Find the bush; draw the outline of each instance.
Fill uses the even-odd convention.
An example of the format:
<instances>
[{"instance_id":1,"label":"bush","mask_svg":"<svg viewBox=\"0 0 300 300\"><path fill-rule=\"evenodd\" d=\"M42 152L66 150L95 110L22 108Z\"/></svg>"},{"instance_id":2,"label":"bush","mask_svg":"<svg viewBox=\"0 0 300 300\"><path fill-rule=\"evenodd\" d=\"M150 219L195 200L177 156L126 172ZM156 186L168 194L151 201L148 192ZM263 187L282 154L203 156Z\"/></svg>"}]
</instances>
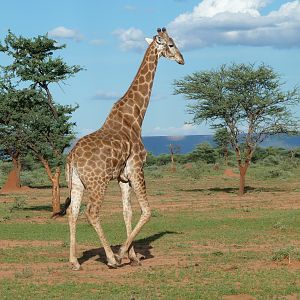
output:
<instances>
[{"instance_id":1,"label":"bush","mask_svg":"<svg viewBox=\"0 0 300 300\"><path fill-rule=\"evenodd\" d=\"M152 166L146 167L145 170L145 176L149 176L149 177L157 179L158 178L163 178L163 173L160 167L154 165Z\"/></svg>"},{"instance_id":2,"label":"bush","mask_svg":"<svg viewBox=\"0 0 300 300\"><path fill-rule=\"evenodd\" d=\"M264 165L269 166L276 166L280 164L282 160L282 157L275 155L272 155L265 157L262 162Z\"/></svg>"},{"instance_id":3,"label":"bush","mask_svg":"<svg viewBox=\"0 0 300 300\"><path fill-rule=\"evenodd\" d=\"M150 152L148 152L147 155L146 161L145 165L147 166L151 166L156 164L157 162L157 160L155 156Z\"/></svg>"},{"instance_id":4,"label":"bush","mask_svg":"<svg viewBox=\"0 0 300 300\"><path fill-rule=\"evenodd\" d=\"M256 177L265 180L269 179L284 178L284 179L288 178L293 175L292 174L291 172L284 169L283 169L281 165L277 166L266 166L262 164L256 164L248 170Z\"/></svg>"},{"instance_id":5,"label":"bush","mask_svg":"<svg viewBox=\"0 0 300 300\"><path fill-rule=\"evenodd\" d=\"M211 164L206 164L205 162L199 161L197 162L192 164L187 168L182 169L183 175L186 177L190 177L194 179L199 179L205 176L209 175L213 173L213 165Z\"/></svg>"},{"instance_id":6,"label":"bush","mask_svg":"<svg viewBox=\"0 0 300 300\"><path fill-rule=\"evenodd\" d=\"M217 150L213 148L207 143L201 143L203 144L199 144L194 151L190 153L189 157L191 162L201 161L206 163L211 164L215 163L217 159Z\"/></svg>"},{"instance_id":7,"label":"bush","mask_svg":"<svg viewBox=\"0 0 300 300\"><path fill-rule=\"evenodd\" d=\"M32 171L42 167L40 166L42 166L40 162L35 159L32 155L28 154L29 155L23 156L25 157L21 156L21 162L22 170L25 171Z\"/></svg>"}]
</instances>

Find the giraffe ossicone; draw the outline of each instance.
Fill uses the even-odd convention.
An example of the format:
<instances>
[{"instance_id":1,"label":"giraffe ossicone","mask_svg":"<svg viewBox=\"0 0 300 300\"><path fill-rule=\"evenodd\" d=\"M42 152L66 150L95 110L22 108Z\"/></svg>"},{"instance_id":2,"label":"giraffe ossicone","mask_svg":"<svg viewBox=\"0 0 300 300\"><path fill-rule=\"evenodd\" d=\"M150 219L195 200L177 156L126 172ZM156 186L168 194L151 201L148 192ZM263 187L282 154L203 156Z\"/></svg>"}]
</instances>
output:
<instances>
[{"instance_id":1,"label":"giraffe ossicone","mask_svg":"<svg viewBox=\"0 0 300 300\"><path fill-rule=\"evenodd\" d=\"M149 220L151 215L150 208L147 198L143 169L143 165L146 159L146 153L141 136L141 128L150 97L154 78L159 58L163 56L180 64L184 64L184 59L173 40L164 28L157 30L157 35L146 42L150 42L138 71L126 93L116 102L102 127L98 130L81 138L76 144L67 157L66 174L70 195L65 208L58 215L63 215L67 209L70 231L70 261L73 265L73 269L80 270L80 265L76 256L76 225L84 189L88 191L89 199L86 210L86 215L89 221L96 231L103 246L107 257L107 265L112 268L120 267L123 257L127 254L133 265L139 265L140 263L132 245L135 238L145 223ZM127 234L127 238L117 254L114 254L106 238L100 222L100 211L108 183L114 179L118 180L122 195L123 213ZM133 230L131 225L132 213L130 195L133 189L141 209L141 217Z\"/></svg>"}]
</instances>

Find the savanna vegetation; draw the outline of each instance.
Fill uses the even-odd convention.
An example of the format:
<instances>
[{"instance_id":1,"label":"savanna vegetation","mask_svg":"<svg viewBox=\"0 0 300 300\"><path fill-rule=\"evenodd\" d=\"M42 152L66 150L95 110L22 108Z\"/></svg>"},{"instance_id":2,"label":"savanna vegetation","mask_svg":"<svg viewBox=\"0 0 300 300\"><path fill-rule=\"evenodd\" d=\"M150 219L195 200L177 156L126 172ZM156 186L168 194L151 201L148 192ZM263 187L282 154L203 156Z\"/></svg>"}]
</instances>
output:
<instances>
[{"instance_id":1,"label":"savanna vegetation","mask_svg":"<svg viewBox=\"0 0 300 300\"><path fill-rule=\"evenodd\" d=\"M281 79L271 68L263 65L237 65L223 66L218 70L195 73L175 82L175 93L184 94L190 102L188 108L196 125L206 120L215 128L215 148L208 143L200 144L190 153L182 154L176 145L170 145L168 153L157 156L148 154L145 170L149 201L152 208L152 218L134 242L136 251L143 257L142 266L134 268L126 262L115 271L107 268L104 252L93 229L89 226L84 214L86 194L80 212L78 231L78 254L83 270L78 272L71 271L68 261L69 241L67 218L53 220L49 217L60 208L60 193L65 198L68 194L65 179L61 178L67 148L74 139L74 124L70 117L77 107L62 105L53 99L51 85L62 83L83 69L79 66L69 66L55 53L65 48L46 36L29 39L9 33L0 46L0 51L9 58L10 63L1 67L0 86L0 187L3 187L12 168L18 180L16 185L28 188L13 192L0 194L0 299L219 299L298 299L300 295L300 233L299 204L300 149L262 148L258 144L267 137L279 133L294 133L298 127L291 108L300 102L298 88L283 92ZM118 250L126 235L118 186L115 182L111 182L103 205L102 224L114 251ZM133 198L134 220L139 218L139 206Z\"/></svg>"},{"instance_id":2,"label":"savanna vegetation","mask_svg":"<svg viewBox=\"0 0 300 300\"><path fill-rule=\"evenodd\" d=\"M293 108L300 103L300 98L299 87L286 91L282 88L284 84L279 75L270 67L263 64L257 66L249 64L234 64L229 65L223 65L217 70L195 72L194 73L174 82L176 94L183 94L189 101L188 108L188 112L193 115L192 123L195 124L206 122L210 124L212 128L227 130L226 136L235 152L237 164L240 176L239 194L244 195L246 174L257 146L268 137L277 134L288 134L297 132L298 128L298 120L294 117Z\"/></svg>"},{"instance_id":3,"label":"savanna vegetation","mask_svg":"<svg viewBox=\"0 0 300 300\"><path fill-rule=\"evenodd\" d=\"M222 150L205 144L199 146L191 153L185 155L175 154L176 171L172 166L170 155L150 156L145 169L148 194L153 213L151 220L139 235L135 243L136 251L145 257L141 267L132 267L124 261L124 265L116 270L109 270L106 265L104 252L94 231L85 218L84 211L86 200L85 196L79 219L78 232L78 254L83 271L73 272L68 264L69 238L67 218L51 220L51 189L47 189L47 179L39 162L27 157L23 160L22 183L31 186L31 190L0 196L0 299L175 299L297 299L300 295L300 254L299 189L300 164L299 150L293 151L275 148L258 148L253 158L253 162L249 171L246 192L242 198L237 195L239 178L234 152L229 150L227 164ZM126 236L118 184L111 182L103 205L102 224L115 252ZM12 162L1 162L1 184L5 179L5 174L11 166ZM133 198L134 220L138 221L139 211L137 202ZM64 187L61 194L66 197L68 190ZM215 158L207 162L207 153ZM232 168L232 174L223 172Z\"/></svg>"},{"instance_id":4,"label":"savanna vegetation","mask_svg":"<svg viewBox=\"0 0 300 300\"><path fill-rule=\"evenodd\" d=\"M0 148L12 157L15 186L21 187L20 176L22 166L21 157L30 154L35 156L44 167L52 186L52 201L53 213L60 210L60 183L61 169L64 163L64 151L75 137L74 132L74 124L70 119L77 106L61 105L54 100L51 90L52 84L60 84L83 69L79 66L69 66L55 53L63 49L66 45L57 45L57 42L46 35L33 38L27 38L15 35L9 31L3 42L0 42L0 52L6 56L9 62L6 66L0 66Z\"/></svg>"}]
</instances>

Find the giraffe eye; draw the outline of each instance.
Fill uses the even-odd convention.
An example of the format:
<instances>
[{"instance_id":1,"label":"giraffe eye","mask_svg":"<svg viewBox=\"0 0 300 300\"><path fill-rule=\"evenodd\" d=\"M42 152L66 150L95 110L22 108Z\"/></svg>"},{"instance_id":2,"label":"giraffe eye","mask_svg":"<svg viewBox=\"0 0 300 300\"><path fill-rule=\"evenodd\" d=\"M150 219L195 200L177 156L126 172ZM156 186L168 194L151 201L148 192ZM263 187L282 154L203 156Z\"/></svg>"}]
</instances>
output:
<instances>
[{"instance_id":1,"label":"giraffe eye","mask_svg":"<svg viewBox=\"0 0 300 300\"><path fill-rule=\"evenodd\" d=\"M172 44L169 45L170 48L175 46Z\"/></svg>"}]
</instances>

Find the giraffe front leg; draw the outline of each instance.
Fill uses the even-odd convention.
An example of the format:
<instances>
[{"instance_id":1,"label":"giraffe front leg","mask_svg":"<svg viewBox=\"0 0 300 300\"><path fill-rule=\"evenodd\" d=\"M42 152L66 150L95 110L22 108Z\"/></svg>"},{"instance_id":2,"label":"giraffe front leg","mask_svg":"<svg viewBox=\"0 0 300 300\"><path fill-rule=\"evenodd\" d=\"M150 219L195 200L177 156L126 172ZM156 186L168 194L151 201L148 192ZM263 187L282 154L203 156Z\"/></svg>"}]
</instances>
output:
<instances>
[{"instance_id":1,"label":"giraffe front leg","mask_svg":"<svg viewBox=\"0 0 300 300\"><path fill-rule=\"evenodd\" d=\"M135 238L140 231L143 226L148 222L151 216L150 206L149 205L146 194L146 189L143 171L142 168L139 173L136 173L131 176L131 180L130 181L137 198L138 201L142 212L141 216L137 224L133 230L127 238L127 239L120 249L118 255L121 259L123 258L125 254L131 246Z\"/></svg>"},{"instance_id":2,"label":"giraffe front leg","mask_svg":"<svg viewBox=\"0 0 300 300\"><path fill-rule=\"evenodd\" d=\"M130 196L131 192L131 188L132 189L129 183L130 182L125 183L121 181L119 181L119 185L121 190L122 195L123 211L123 215L126 228L127 236L128 237L129 237L132 231L132 215L131 198ZM128 253L128 257L131 263L131 265L135 266L136 265L140 265L140 263L139 259L136 254L132 245L129 249ZM116 256L119 262L120 264L121 262L121 258L117 256Z\"/></svg>"}]
</instances>

